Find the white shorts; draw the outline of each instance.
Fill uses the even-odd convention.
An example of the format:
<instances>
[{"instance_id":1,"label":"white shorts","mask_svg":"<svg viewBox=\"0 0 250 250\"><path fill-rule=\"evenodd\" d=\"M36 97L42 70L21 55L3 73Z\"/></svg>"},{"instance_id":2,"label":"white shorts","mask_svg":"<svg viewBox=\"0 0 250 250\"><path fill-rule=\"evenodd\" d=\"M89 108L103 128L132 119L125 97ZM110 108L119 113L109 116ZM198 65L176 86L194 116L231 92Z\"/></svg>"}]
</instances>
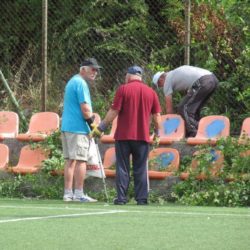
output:
<instances>
[{"instance_id":1,"label":"white shorts","mask_svg":"<svg viewBox=\"0 0 250 250\"><path fill-rule=\"evenodd\" d=\"M87 163L92 165L98 164L98 157L95 143L93 139L90 139L88 135L78 134L66 132L62 132L61 136L63 149L63 154L65 159L75 160L79 160L87 162Z\"/></svg>"}]
</instances>

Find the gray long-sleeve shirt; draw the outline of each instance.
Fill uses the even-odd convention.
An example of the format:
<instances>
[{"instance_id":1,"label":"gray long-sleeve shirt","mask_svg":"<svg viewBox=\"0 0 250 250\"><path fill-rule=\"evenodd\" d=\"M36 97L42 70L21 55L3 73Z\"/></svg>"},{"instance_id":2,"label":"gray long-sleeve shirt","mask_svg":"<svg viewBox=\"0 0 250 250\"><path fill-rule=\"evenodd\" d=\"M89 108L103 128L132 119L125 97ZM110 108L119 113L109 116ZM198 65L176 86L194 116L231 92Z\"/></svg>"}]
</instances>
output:
<instances>
[{"instance_id":1,"label":"gray long-sleeve shirt","mask_svg":"<svg viewBox=\"0 0 250 250\"><path fill-rule=\"evenodd\" d=\"M166 96L170 95L175 91L187 91L192 86L194 82L201 78L203 76L212 74L212 72L208 71L208 70L197 67L185 65L183 65L171 71L167 72L167 75L165 81L163 90L165 95Z\"/></svg>"}]
</instances>

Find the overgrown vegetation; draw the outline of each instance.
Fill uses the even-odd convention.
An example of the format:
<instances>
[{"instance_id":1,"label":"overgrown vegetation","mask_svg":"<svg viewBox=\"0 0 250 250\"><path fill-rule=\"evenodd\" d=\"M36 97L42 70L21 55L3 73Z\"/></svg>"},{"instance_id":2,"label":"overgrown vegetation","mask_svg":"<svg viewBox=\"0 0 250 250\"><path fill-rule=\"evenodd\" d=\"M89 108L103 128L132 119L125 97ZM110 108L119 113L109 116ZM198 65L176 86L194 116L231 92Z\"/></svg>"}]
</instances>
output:
<instances>
[{"instance_id":1,"label":"overgrown vegetation","mask_svg":"<svg viewBox=\"0 0 250 250\"><path fill-rule=\"evenodd\" d=\"M245 145L239 144L235 138L230 137L228 138L219 140L215 147L207 146L197 146L198 151L202 150L203 153L195 156L194 160L200 162L194 170L190 167L192 159L188 159L186 166L182 167L181 172L189 171L190 175L188 179L175 185L172 196L176 199L176 201L183 204L194 205L233 206L249 206L250 204L250 144ZM215 167L214 164L213 154L211 154L211 150L219 150L224 158L222 162L221 168L218 168L215 175L212 174ZM205 175L207 178L196 178L201 175ZM248 150L249 154L245 154Z\"/></svg>"},{"instance_id":2,"label":"overgrown vegetation","mask_svg":"<svg viewBox=\"0 0 250 250\"><path fill-rule=\"evenodd\" d=\"M188 156L183 157L179 171L174 174L179 177L183 172L188 172L190 175L187 180L179 182L172 187L172 194L168 196L152 190L149 195L149 199L151 203L163 204L166 202L176 202L187 205L239 206L250 206L250 155L245 153L250 150L250 144L239 144L235 138L230 137L226 139L220 139L216 146L212 147L207 145L198 146L197 151L203 154L198 154L194 157ZM64 164L64 160L62 156L60 136L60 132L58 131L44 141L33 146L43 145L41 146L50 151L50 158L44 161L42 170L37 174L29 175L13 175L2 172L0 175L1 180L0 185L0 191L1 197L24 197L61 199L63 192L63 174L54 174L59 170L63 170ZM210 153L215 152L219 150L224 159L220 168L218 168L216 174L212 174L215 166L213 162L216 160L216 155ZM89 194L101 201L107 201L104 192L96 192L92 189ZM131 203L135 203L133 178L132 176L128 194ZM150 163L154 169L156 168L160 171L164 171L160 165L162 161L161 159L153 159ZM109 188L108 191L110 198L110 202L115 197L116 193L114 188ZM192 161L200 162L195 169L190 168ZM205 175L205 178L196 178L202 174Z\"/></svg>"},{"instance_id":3,"label":"overgrown vegetation","mask_svg":"<svg viewBox=\"0 0 250 250\"><path fill-rule=\"evenodd\" d=\"M93 100L97 102L95 112L103 115L108 109L110 105L110 99L118 85L122 83L127 66L136 63L145 68L145 81L150 83L152 75L156 70L170 70L183 64L184 60L185 20L184 14L185 4L180 0L150 0L120 1L114 0L106 1L94 0L49 1L49 29L48 40L49 48L48 55L49 65L48 96L47 105L48 109L61 114L63 91L66 82L73 74L77 73L79 64L83 57L90 56L95 56L103 67L100 78L92 89ZM232 134L238 134L241 123L245 117L250 116L250 75L249 71L250 57L250 9L248 1L237 1L233 0L221 1L196 0L192 1L191 12L191 64L206 68L214 72L220 81L220 87L206 108L202 110L203 115L216 114L226 115L230 118ZM41 30L42 8L40 0L22 1L17 0L10 2L1 2L1 10L0 21L5 24L0 27L0 45L2 49L0 53L1 58L0 67L27 116L36 110L40 110L41 82ZM4 88L0 84L0 91L2 98L0 109L14 109ZM176 104L182 96L174 96Z\"/></svg>"},{"instance_id":4,"label":"overgrown vegetation","mask_svg":"<svg viewBox=\"0 0 250 250\"><path fill-rule=\"evenodd\" d=\"M185 20L184 13L184 2L180 0L138 0L130 1L108 0L84 0L58 1L50 0L49 5L48 63L49 69L47 109L61 115L64 86L68 79L77 72L80 61L86 56L95 56L103 67L96 85L91 85L91 92L94 109L103 118L111 103L117 86L123 82L124 70L130 65L135 63L141 65L145 70L144 80L149 84L153 73L159 70L170 70L184 63ZM231 135L238 135L243 119L250 116L250 9L248 1L225 0L221 1L194 0L191 9L191 64L209 69L215 73L220 81L220 86L206 107L202 111L202 115L219 114L228 116L231 124ZM40 0L17 0L13 1L1 1L0 16L1 25L0 30L0 67L28 120L37 111L41 109L41 40L42 5ZM196 180L195 175L200 173L192 172L190 179L176 185L173 196L176 201L186 204L229 206L249 206L249 183L248 174L250 165L247 157L241 157L241 153L247 149L230 138L228 140L219 142L215 149L221 150L225 159L223 168L215 179ZM41 144L50 151L50 159L45 161L41 173L30 176L19 176L5 175L0 184L1 196L22 197L27 196L47 198L60 198L62 194L63 180L62 175L51 176L51 171L63 169L64 161L61 152L60 131ZM14 108L2 84L0 84L0 110L13 110ZM206 153L196 158L202 163L195 171L202 172L208 169L212 157ZM192 159L190 155L181 159L180 172L185 172ZM162 91L158 91L163 112L165 114L165 103ZM163 198L152 193L150 199L162 204ZM174 103L179 103L181 95L174 95ZM210 153L211 148L200 148Z\"/></svg>"}]
</instances>

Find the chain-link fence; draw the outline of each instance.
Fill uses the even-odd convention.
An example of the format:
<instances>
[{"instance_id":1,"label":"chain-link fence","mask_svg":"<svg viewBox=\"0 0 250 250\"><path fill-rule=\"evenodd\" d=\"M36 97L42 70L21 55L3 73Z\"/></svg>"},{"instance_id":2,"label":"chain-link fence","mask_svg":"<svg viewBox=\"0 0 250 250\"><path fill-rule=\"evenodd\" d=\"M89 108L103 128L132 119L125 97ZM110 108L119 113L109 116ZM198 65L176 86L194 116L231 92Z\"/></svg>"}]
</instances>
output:
<instances>
[{"instance_id":1,"label":"chain-link fence","mask_svg":"<svg viewBox=\"0 0 250 250\"><path fill-rule=\"evenodd\" d=\"M101 75L97 82L98 93L105 94L123 81L126 68L133 64L138 64L145 69L144 80L149 83L154 72L158 70L172 69L184 64L185 48L185 35L188 31L185 22L185 7L187 1L165 0L48 0L48 101L51 107L58 107L62 100L63 90L67 80L74 74L78 72L80 63L85 57L95 57L103 68ZM0 5L0 48L0 67L15 94L22 102L23 107L28 106L39 107L39 94L41 90L42 82L42 19L43 13L42 0L1 0ZM191 29L190 64L195 65L209 69L216 74L221 82L240 80L234 75L239 74L237 62L245 48L246 39L242 27L235 24L233 19L229 22L224 10L217 4L212 5L210 1L191 1ZM229 92L229 97L221 93L217 104L218 108L217 113L227 114L229 108L222 105L236 106L244 112L248 107L246 103L235 101L235 93ZM2 106L7 105L7 93L0 84ZM243 82L237 82L237 91L243 91L246 87ZM234 88L231 83L226 85L223 91ZM31 98L21 98L26 94ZM232 15L236 15L236 11Z\"/></svg>"}]
</instances>

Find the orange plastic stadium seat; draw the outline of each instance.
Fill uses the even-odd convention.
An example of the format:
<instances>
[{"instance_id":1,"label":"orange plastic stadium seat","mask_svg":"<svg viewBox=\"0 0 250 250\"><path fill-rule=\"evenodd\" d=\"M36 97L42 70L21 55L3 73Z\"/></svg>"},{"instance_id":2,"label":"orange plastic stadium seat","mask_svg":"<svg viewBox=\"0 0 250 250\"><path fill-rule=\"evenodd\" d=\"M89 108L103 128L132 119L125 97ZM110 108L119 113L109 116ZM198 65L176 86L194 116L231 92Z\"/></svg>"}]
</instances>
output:
<instances>
[{"instance_id":1,"label":"orange plastic stadium seat","mask_svg":"<svg viewBox=\"0 0 250 250\"><path fill-rule=\"evenodd\" d=\"M173 176L174 172L178 170L180 162L180 158L178 150L177 150L173 148L156 148L158 149L151 150L149 154L149 164L148 162L149 168L148 172L149 178L150 179L164 179L169 176Z\"/></svg>"},{"instance_id":2,"label":"orange plastic stadium seat","mask_svg":"<svg viewBox=\"0 0 250 250\"><path fill-rule=\"evenodd\" d=\"M211 155L211 159L209 165L209 169L207 170L211 173L209 174L203 173L198 173L196 177L195 178L199 180L203 180L209 177L209 176L214 177L216 177L218 173L219 170L223 167L224 157L221 151L212 149L208 152L207 152L203 150L196 151L193 155L194 157L196 156L203 155L207 153L208 153ZM195 172L197 168L199 165L199 160L198 160L194 158L192 161L191 165L190 170L189 172L184 172L180 174L180 179L185 180L189 178L191 172Z\"/></svg>"},{"instance_id":3,"label":"orange plastic stadium seat","mask_svg":"<svg viewBox=\"0 0 250 250\"><path fill-rule=\"evenodd\" d=\"M115 177L116 173L115 168L116 158L115 151L115 147L111 147L106 150L104 154L104 159L103 164L104 170L106 177Z\"/></svg>"},{"instance_id":4,"label":"orange plastic stadium seat","mask_svg":"<svg viewBox=\"0 0 250 250\"><path fill-rule=\"evenodd\" d=\"M245 118L242 124L241 131L239 139L239 143L241 144L245 144L250 143L250 117L246 118Z\"/></svg>"},{"instance_id":5,"label":"orange plastic stadium seat","mask_svg":"<svg viewBox=\"0 0 250 250\"><path fill-rule=\"evenodd\" d=\"M33 142L43 141L47 136L51 134L58 129L59 129L59 125L60 119L58 114L53 112L38 112L40 113L35 113L31 118L29 123L29 127L27 132L23 134L18 134L16 138L20 141L35 141Z\"/></svg>"},{"instance_id":6,"label":"orange plastic stadium seat","mask_svg":"<svg viewBox=\"0 0 250 250\"><path fill-rule=\"evenodd\" d=\"M42 162L47 159L48 159L48 152L45 152L43 149L39 148L32 149L30 145L27 145L21 148L19 160L17 165L9 169L11 173L12 172L15 173L26 174L30 173L30 174L38 172L41 168L42 166Z\"/></svg>"},{"instance_id":7,"label":"orange plastic stadium seat","mask_svg":"<svg viewBox=\"0 0 250 250\"><path fill-rule=\"evenodd\" d=\"M185 124L183 119L180 115L174 114L168 114L166 115L162 115L161 118L160 138L160 144L162 145L166 144L170 144L177 141L184 139L185 135Z\"/></svg>"},{"instance_id":8,"label":"orange plastic stadium seat","mask_svg":"<svg viewBox=\"0 0 250 250\"><path fill-rule=\"evenodd\" d=\"M9 150L8 146L4 144L0 144L0 170L5 170L7 168L9 161Z\"/></svg>"},{"instance_id":9,"label":"orange plastic stadium seat","mask_svg":"<svg viewBox=\"0 0 250 250\"><path fill-rule=\"evenodd\" d=\"M100 139L101 142L104 143L113 143L115 142L114 137L114 135L116 130L117 124L117 117L113 120L111 129L110 134L106 135L104 134Z\"/></svg>"},{"instance_id":10,"label":"orange plastic stadium seat","mask_svg":"<svg viewBox=\"0 0 250 250\"><path fill-rule=\"evenodd\" d=\"M6 138L14 138L17 136L19 128L19 118L17 114L17 113L10 111L0 111L0 141L5 139Z\"/></svg>"},{"instance_id":11,"label":"orange plastic stadium seat","mask_svg":"<svg viewBox=\"0 0 250 250\"><path fill-rule=\"evenodd\" d=\"M187 144L192 145L206 144L215 145L218 139L229 136L230 134L230 123L229 119L225 116L215 115L210 115L212 116L207 116L202 118L199 122L198 129L197 133L195 137L189 137L187 140Z\"/></svg>"}]
</instances>

